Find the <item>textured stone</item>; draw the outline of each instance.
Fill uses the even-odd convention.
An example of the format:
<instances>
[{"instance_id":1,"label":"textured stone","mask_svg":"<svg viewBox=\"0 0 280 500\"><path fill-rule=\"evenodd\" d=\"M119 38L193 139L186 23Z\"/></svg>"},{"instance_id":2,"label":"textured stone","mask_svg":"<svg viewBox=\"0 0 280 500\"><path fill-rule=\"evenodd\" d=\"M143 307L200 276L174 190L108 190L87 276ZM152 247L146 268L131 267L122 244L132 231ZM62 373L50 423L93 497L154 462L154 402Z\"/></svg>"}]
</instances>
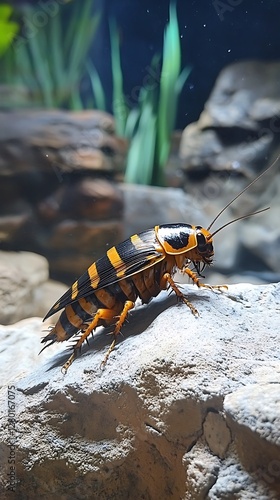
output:
<instances>
[{"instance_id":1,"label":"textured stone","mask_svg":"<svg viewBox=\"0 0 280 500\"><path fill-rule=\"evenodd\" d=\"M179 154L181 161L179 166L183 180L181 185L200 207L203 212L209 215L209 222L246 186L262 171L272 163L279 153L279 120L280 98L279 84L280 62L243 61L230 65L222 70L197 122L188 125L182 133ZM269 206L272 210L261 215L240 222L217 235L215 258L218 272L228 275L245 273L255 277L259 274L259 281L270 275L267 281L277 281L279 277L279 225L276 220L280 209L280 188L279 165L276 165L268 172L222 214L213 229L221 226L229 221Z\"/></svg>"},{"instance_id":2,"label":"textured stone","mask_svg":"<svg viewBox=\"0 0 280 500\"><path fill-rule=\"evenodd\" d=\"M58 178L63 172L87 170L103 170L111 171L122 168L127 146L125 140L114 135L114 118L107 113L97 110L74 112L59 110L23 110L25 111L0 112L0 154L1 174L9 176L26 173L38 174L38 168L41 172L57 174Z\"/></svg>"},{"instance_id":3,"label":"textured stone","mask_svg":"<svg viewBox=\"0 0 280 500\"><path fill-rule=\"evenodd\" d=\"M230 431L222 415L213 411L209 411L204 422L203 427L204 435L208 446L213 453L220 458L224 458L226 454L228 447L231 442L231 436Z\"/></svg>"},{"instance_id":4,"label":"textured stone","mask_svg":"<svg viewBox=\"0 0 280 500\"><path fill-rule=\"evenodd\" d=\"M34 314L36 305L36 295L38 287L48 279L48 264L45 258L39 255L27 252L0 252L0 296L1 302L0 323L7 324L15 322Z\"/></svg>"},{"instance_id":5,"label":"textured stone","mask_svg":"<svg viewBox=\"0 0 280 500\"><path fill-rule=\"evenodd\" d=\"M238 454L243 465L249 472L255 472L266 481L277 486L280 495L280 383L262 383L258 384L254 384L239 388L238 390L226 396L224 406L228 424L232 430L236 437L236 443Z\"/></svg>"},{"instance_id":6,"label":"textured stone","mask_svg":"<svg viewBox=\"0 0 280 500\"><path fill-rule=\"evenodd\" d=\"M121 192L115 184L104 179L94 179L90 177L83 177L82 180L72 182L71 184L65 183L56 191L52 195L41 201L38 208L41 218L46 221L51 222L67 218L83 218L91 221L100 220L107 220L121 218L123 209L123 202Z\"/></svg>"},{"instance_id":7,"label":"textured stone","mask_svg":"<svg viewBox=\"0 0 280 500\"><path fill-rule=\"evenodd\" d=\"M241 127L258 131L259 129L257 122L270 119L279 113L280 105L280 91L277 83L280 77L280 61L242 61L230 65L222 70L210 97L200 118L202 123L203 128L234 127Z\"/></svg>"},{"instance_id":8,"label":"textured stone","mask_svg":"<svg viewBox=\"0 0 280 500\"><path fill-rule=\"evenodd\" d=\"M42 366L50 356L46 351L42 352L38 357L40 341L48 326L42 323L42 318L34 317L24 319L12 325L0 325L1 353L1 375L0 386L6 389L9 384L13 384L18 380L38 367ZM51 347L52 354L57 354L57 349L62 351L62 346Z\"/></svg>"},{"instance_id":9,"label":"textured stone","mask_svg":"<svg viewBox=\"0 0 280 500\"><path fill-rule=\"evenodd\" d=\"M185 193L181 189L169 188L163 188L152 186L148 186L124 184L120 186L124 197L124 221L125 237L129 237L136 232L139 232L159 224L181 222L204 225L206 226L207 222L207 216L200 207L195 198Z\"/></svg>"},{"instance_id":10,"label":"textured stone","mask_svg":"<svg viewBox=\"0 0 280 500\"><path fill-rule=\"evenodd\" d=\"M210 176L214 175L222 180L227 178L229 174L239 174L241 178L252 179L278 152L279 134L280 130L279 124L280 93L278 84L280 73L280 62L243 61L229 65L223 69L218 77L211 94L198 121L187 126L183 132L180 147L181 166L187 173L186 191L191 187L193 181L199 179L203 182Z\"/></svg>"},{"instance_id":11,"label":"textured stone","mask_svg":"<svg viewBox=\"0 0 280 500\"><path fill-rule=\"evenodd\" d=\"M99 256L105 252L107 243L111 246L122 239L122 224L123 202L121 193L113 179L124 167L127 145L125 139L115 136L114 119L109 114L97 111L71 112L59 110L26 110L22 111L0 112L0 243L3 250L38 252L49 260L51 278L72 282L87 268L76 265L80 259L80 255L86 252L86 264L91 264L94 259L93 255ZM83 245L86 240L91 246L84 249Z\"/></svg>"},{"instance_id":12,"label":"textured stone","mask_svg":"<svg viewBox=\"0 0 280 500\"><path fill-rule=\"evenodd\" d=\"M49 357L48 362L13 384L16 409L17 449L16 474L19 482L16 487L17 496L30 498L47 496L108 499L127 498L185 498L190 500L219 498L276 500L280 494L280 479L276 473L276 461L270 462L272 446L280 454L277 408L280 382L279 313L280 284L258 286L244 285L229 286L228 292L219 293L190 286L184 290L201 315L196 319L184 304L176 304L176 298L163 293L146 306L137 306L104 370L99 368L111 339L106 335L97 333L64 377L59 369L70 353L61 353L61 346L55 346L60 353ZM10 448L7 421L7 407L8 389L3 387L0 400L1 422L0 433L3 488L7 487L7 471ZM259 462L249 452L253 437L249 442L247 455L243 449L248 433L252 433L263 461ZM262 398L260 387L264 383L264 389L275 387L270 393L272 401ZM36 352L41 348L37 335L29 348ZM270 434L263 434L262 429L271 429Z\"/></svg>"},{"instance_id":13,"label":"textured stone","mask_svg":"<svg viewBox=\"0 0 280 500\"><path fill-rule=\"evenodd\" d=\"M15 323L20 320L32 316L41 316L45 315L47 309L51 307L56 299L66 291L66 286L60 283L48 280L48 263L46 259L40 255L35 254L28 252L0 252L0 297L1 301L0 320L0 324L10 324Z\"/></svg>"}]
</instances>

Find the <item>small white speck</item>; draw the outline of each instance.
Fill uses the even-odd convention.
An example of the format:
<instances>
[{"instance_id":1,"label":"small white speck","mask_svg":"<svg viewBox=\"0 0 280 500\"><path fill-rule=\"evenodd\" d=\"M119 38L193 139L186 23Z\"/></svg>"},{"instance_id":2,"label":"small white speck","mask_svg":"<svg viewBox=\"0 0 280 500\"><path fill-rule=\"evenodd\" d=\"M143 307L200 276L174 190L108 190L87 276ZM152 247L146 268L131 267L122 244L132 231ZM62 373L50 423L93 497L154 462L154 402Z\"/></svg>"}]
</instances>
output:
<instances>
[{"instance_id":1,"label":"small white speck","mask_svg":"<svg viewBox=\"0 0 280 500\"><path fill-rule=\"evenodd\" d=\"M146 12L149 13L150 13L149 9L147 9Z\"/></svg>"},{"instance_id":2,"label":"small white speck","mask_svg":"<svg viewBox=\"0 0 280 500\"><path fill-rule=\"evenodd\" d=\"M235 169L235 170L240 169L240 162L238 161L233 161L232 164L232 168Z\"/></svg>"},{"instance_id":3,"label":"small white speck","mask_svg":"<svg viewBox=\"0 0 280 500\"><path fill-rule=\"evenodd\" d=\"M181 40L183 38L183 34L181 34L180 36Z\"/></svg>"},{"instance_id":4,"label":"small white speck","mask_svg":"<svg viewBox=\"0 0 280 500\"><path fill-rule=\"evenodd\" d=\"M50 155L46 154L46 158L47 157Z\"/></svg>"},{"instance_id":5,"label":"small white speck","mask_svg":"<svg viewBox=\"0 0 280 500\"><path fill-rule=\"evenodd\" d=\"M206 24L203 24L203 27L206 27Z\"/></svg>"},{"instance_id":6,"label":"small white speck","mask_svg":"<svg viewBox=\"0 0 280 500\"><path fill-rule=\"evenodd\" d=\"M227 52L230 53L231 51L231 49L228 49Z\"/></svg>"}]
</instances>

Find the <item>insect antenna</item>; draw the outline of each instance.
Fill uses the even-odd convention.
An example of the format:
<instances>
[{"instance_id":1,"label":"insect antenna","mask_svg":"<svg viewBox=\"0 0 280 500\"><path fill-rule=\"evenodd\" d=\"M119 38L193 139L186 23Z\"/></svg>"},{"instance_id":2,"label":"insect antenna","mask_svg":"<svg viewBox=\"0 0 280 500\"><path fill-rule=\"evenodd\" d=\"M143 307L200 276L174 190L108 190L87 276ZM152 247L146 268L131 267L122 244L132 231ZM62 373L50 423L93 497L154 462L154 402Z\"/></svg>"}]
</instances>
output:
<instances>
[{"instance_id":1,"label":"insect antenna","mask_svg":"<svg viewBox=\"0 0 280 500\"><path fill-rule=\"evenodd\" d=\"M210 229L216 221L227 208L233 203L246 191L264 175L276 164L280 157L280 155L278 155L271 165L252 181L228 203L226 205L215 217L208 227L207 230L209 231ZM268 208L249 214L240 217L226 224L213 233L212 236L218 232L220 230L230 224L238 220L243 219L262 212L269 209L269 206Z\"/></svg>"},{"instance_id":2,"label":"insect antenna","mask_svg":"<svg viewBox=\"0 0 280 500\"><path fill-rule=\"evenodd\" d=\"M223 225L211 234L211 238L223 229L233 223L239 220L245 219L258 214L266 211L270 209L270 207L266 207L266 208L259 210L255 212L244 215L239 217L235 219L230 221Z\"/></svg>"}]
</instances>

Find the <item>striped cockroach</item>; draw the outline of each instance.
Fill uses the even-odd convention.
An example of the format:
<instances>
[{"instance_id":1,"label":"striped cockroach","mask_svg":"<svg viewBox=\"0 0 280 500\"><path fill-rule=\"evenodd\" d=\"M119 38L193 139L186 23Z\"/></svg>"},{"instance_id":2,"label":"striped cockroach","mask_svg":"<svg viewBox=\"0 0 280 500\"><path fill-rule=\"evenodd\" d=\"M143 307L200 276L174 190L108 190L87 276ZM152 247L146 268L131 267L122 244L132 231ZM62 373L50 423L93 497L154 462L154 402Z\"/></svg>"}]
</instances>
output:
<instances>
[{"instance_id":1,"label":"striped cockroach","mask_svg":"<svg viewBox=\"0 0 280 500\"><path fill-rule=\"evenodd\" d=\"M209 230L224 211L270 169L274 166L278 158L272 164L251 182L220 211L207 228L181 223L159 225L132 236L123 242L109 249L104 256L92 264L87 270L52 307L43 320L48 318L58 311L63 310L56 324L42 340L42 343L47 343L42 350L56 342L60 342L70 339L73 335L80 334L73 348L73 352L62 368L65 374L73 362L83 343L88 340L88 336L100 325L114 325L113 334L114 338L109 348L102 364L104 365L115 346L117 337L130 311L134 306L137 298L141 299L143 303L147 303L161 291L170 288L174 291L178 298L188 306L195 316L199 313L173 280L174 273L179 270L188 276L197 286L211 289L220 287L214 287L200 282L201 273L206 266L212 263L214 253L213 246L213 237L224 228L237 221L263 212L270 207L236 218L228 222L213 232ZM196 271L190 269L191 263Z\"/></svg>"}]
</instances>

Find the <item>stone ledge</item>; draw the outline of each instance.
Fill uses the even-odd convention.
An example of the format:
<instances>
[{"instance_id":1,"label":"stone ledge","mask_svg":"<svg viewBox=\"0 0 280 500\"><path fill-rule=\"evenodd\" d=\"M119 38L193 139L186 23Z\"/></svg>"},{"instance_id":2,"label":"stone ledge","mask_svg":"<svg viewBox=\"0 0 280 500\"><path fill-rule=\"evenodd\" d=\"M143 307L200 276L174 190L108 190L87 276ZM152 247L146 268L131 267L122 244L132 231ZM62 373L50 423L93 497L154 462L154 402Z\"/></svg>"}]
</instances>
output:
<instances>
[{"instance_id":1,"label":"stone ledge","mask_svg":"<svg viewBox=\"0 0 280 500\"><path fill-rule=\"evenodd\" d=\"M186 292L201 314L196 319L183 304L176 304L176 299L163 293L148 305L136 308L104 370L99 369L110 340L107 335L97 335L64 377L59 369L68 355L58 346L59 354L49 357L48 362L15 383L17 450L16 475L20 482L16 488L17 496L32 498L46 495L85 497L104 499L131 498L183 498L187 499L248 498L277 499L280 494L280 476L278 465L280 432L277 387L280 394L279 304L280 284L257 286L243 284L230 286L228 292L218 293L186 286ZM0 404L2 416L1 434L3 469L2 484L6 485L9 450L9 437L7 423L7 388L3 387ZM248 434L261 453L252 457L244 452L244 439ZM264 407L263 393L271 391L272 399L269 408ZM39 338L35 338L29 349L40 350ZM250 400L252 385L259 395ZM247 398L239 393L243 390L248 393Z\"/></svg>"}]
</instances>

